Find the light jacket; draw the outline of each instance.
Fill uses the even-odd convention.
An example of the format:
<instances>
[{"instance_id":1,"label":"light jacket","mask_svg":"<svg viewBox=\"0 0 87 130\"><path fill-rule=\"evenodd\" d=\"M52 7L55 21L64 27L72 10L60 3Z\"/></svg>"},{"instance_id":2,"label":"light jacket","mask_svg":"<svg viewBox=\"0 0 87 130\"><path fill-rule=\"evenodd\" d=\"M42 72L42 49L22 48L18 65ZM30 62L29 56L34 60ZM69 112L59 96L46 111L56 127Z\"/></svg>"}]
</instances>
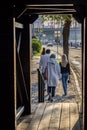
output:
<instances>
[{"instance_id":1,"label":"light jacket","mask_svg":"<svg viewBox=\"0 0 87 130\"><path fill-rule=\"evenodd\" d=\"M48 86L57 86L58 85L58 81L61 77L61 72L59 63L57 62L55 58L50 58L47 64L48 68Z\"/></svg>"},{"instance_id":2,"label":"light jacket","mask_svg":"<svg viewBox=\"0 0 87 130\"><path fill-rule=\"evenodd\" d=\"M41 55L39 65L40 69L41 67L42 73L44 73L45 69L45 68L47 65L47 63L50 57L50 54L44 54L46 55Z\"/></svg>"}]
</instances>

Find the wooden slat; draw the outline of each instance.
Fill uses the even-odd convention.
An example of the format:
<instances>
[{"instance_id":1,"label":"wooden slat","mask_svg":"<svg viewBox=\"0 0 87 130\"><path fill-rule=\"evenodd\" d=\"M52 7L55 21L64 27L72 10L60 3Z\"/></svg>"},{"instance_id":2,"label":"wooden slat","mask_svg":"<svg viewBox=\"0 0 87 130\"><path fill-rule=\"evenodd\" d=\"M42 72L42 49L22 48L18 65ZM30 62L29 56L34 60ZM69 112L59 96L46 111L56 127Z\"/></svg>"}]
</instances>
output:
<instances>
[{"instance_id":1,"label":"wooden slat","mask_svg":"<svg viewBox=\"0 0 87 130\"><path fill-rule=\"evenodd\" d=\"M54 104L51 117L49 128L49 130L58 130L59 128L60 121L61 109L61 103L54 103Z\"/></svg>"},{"instance_id":2,"label":"wooden slat","mask_svg":"<svg viewBox=\"0 0 87 130\"><path fill-rule=\"evenodd\" d=\"M63 103L62 106L62 110L60 124L60 130L69 130L69 103Z\"/></svg>"},{"instance_id":3,"label":"wooden slat","mask_svg":"<svg viewBox=\"0 0 87 130\"><path fill-rule=\"evenodd\" d=\"M24 122L20 123L17 127L17 130L26 130L29 124L30 123L25 123Z\"/></svg>"},{"instance_id":4,"label":"wooden slat","mask_svg":"<svg viewBox=\"0 0 87 130\"><path fill-rule=\"evenodd\" d=\"M70 130L80 130L80 124L79 119L78 108L78 104L74 103L70 103Z\"/></svg>"},{"instance_id":5,"label":"wooden slat","mask_svg":"<svg viewBox=\"0 0 87 130\"><path fill-rule=\"evenodd\" d=\"M46 103L47 102L43 103L39 103L37 108L31 119L30 118L30 114L26 121L22 121L24 122L20 125L19 126L20 129L16 129L19 130L81 130L80 127L79 112L79 108L77 103L53 103L55 102L51 103Z\"/></svg>"},{"instance_id":6,"label":"wooden slat","mask_svg":"<svg viewBox=\"0 0 87 130\"><path fill-rule=\"evenodd\" d=\"M42 119L39 126L38 130L48 130L50 122L52 111L53 107L53 103L51 103L47 104L47 105L44 112Z\"/></svg>"},{"instance_id":7,"label":"wooden slat","mask_svg":"<svg viewBox=\"0 0 87 130\"><path fill-rule=\"evenodd\" d=\"M33 130L37 130L40 122L42 118L44 110L46 106L46 103L39 103L38 107L32 120L31 121L29 126L28 129Z\"/></svg>"},{"instance_id":8,"label":"wooden slat","mask_svg":"<svg viewBox=\"0 0 87 130\"><path fill-rule=\"evenodd\" d=\"M15 27L18 28L23 29L23 24L16 22L15 23Z\"/></svg>"}]
</instances>

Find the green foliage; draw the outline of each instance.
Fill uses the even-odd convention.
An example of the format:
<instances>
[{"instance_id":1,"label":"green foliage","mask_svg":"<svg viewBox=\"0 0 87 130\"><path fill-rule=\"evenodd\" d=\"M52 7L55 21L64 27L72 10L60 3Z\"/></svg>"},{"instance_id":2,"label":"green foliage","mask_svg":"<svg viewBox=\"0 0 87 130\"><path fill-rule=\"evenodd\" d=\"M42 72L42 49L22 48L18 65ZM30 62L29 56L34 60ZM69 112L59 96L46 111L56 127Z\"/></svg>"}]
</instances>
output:
<instances>
[{"instance_id":1,"label":"green foliage","mask_svg":"<svg viewBox=\"0 0 87 130\"><path fill-rule=\"evenodd\" d=\"M65 24L66 21L72 21L72 14L54 14L56 15L52 14L54 15L41 15L42 20L42 24L43 23L48 20L53 21L55 21L57 23L61 20L62 22L63 20Z\"/></svg>"},{"instance_id":2,"label":"green foliage","mask_svg":"<svg viewBox=\"0 0 87 130\"><path fill-rule=\"evenodd\" d=\"M68 42L69 40L69 36L70 26L73 19L72 14L56 14L54 15L45 15L41 16L43 23L47 20L49 20L53 22L55 23L53 24L57 23L57 24L61 21L63 28L63 34L62 32L63 36L63 54L64 52L67 56L68 58L69 50Z\"/></svg>"},{"instance_id":3,"label":"green foliage","mask_svg":"<svg viewBox=\"0 0 87 130\"><path fill-rule=\"evenodd\" d=\"M36 53L37 52L38 54L41 50L42 46L42 44L40 40L36 38L32 38L32 44L33 52Z\"/></svg>"},{"instance_id":4,"label":"green foliage","mask_svg":"<svg viewBox=\"0 0 87 130\"><path fill-rule=\"evenodd\" d=\"M41 56L41 53L36 53L34 54L32 55L34 56Z\"/></svg>"}]
</instances>

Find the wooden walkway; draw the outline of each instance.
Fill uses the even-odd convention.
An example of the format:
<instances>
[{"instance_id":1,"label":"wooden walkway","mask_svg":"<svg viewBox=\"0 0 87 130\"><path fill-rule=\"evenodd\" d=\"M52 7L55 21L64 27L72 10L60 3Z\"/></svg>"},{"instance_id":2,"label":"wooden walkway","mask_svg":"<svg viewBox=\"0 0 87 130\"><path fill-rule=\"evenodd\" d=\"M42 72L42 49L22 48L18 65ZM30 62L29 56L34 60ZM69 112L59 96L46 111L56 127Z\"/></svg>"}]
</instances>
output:
<instances>
[{"instance_id":1,"label":"wooden walkway","mask_svg":"<svg viewBox=\"0 0 87 130\"><path fill-rule=\"evenodd\" d=\"M57 103L51 102L53 103L49 103L43 102L45 103L39 103L37 108L35 112L28 116L17 126L17 130L82 130L81 127L79 113L79 107L77 103Z\"/></svg>"},{"instance_id":2,"label":"wooden walkway","mask_svg":"<svg viewBox=\"0 0 87 130\"><path fill-rule=\"evenodd\" d=\"M71 83L68 84L68 95L64 97L62 97L63 91L62 85L60 80L58 87L56 89L55 101L51 103L52 102L48 102L47 93L45 95L44 99L45 99L44 103L38 103L38 100L35 100L34 105L32 102L32 111L31 115L26 115L28 116L23 117L23 119L19 125L17 126L17 130L83 130L82 125L82 116L80 112L81 108L80 106L82 99L81 94L78 93L77 88L75 82L75 80L73 76L71 76ZM33 68L33 72L36 72L32 74L32 83L37 83L37 70L35 69L38 68L38 64L37 64L38 59L35 58L33 62L34 62L32 66L33 67L37 66L36 67L36 68ZM37 90L34 94L34 96L37 95L39 94L37 94L38 88ZM34 86L34 90L36 87L37 86Z\"/></svg>"}]
</instances>

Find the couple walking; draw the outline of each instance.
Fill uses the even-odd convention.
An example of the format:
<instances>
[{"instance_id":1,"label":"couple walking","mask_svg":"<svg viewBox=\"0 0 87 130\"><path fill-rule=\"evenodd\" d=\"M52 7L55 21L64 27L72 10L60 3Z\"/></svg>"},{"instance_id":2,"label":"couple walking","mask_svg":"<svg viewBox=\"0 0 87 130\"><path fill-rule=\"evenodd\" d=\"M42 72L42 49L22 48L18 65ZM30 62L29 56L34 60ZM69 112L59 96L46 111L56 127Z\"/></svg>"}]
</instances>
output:
<instances>
[{"instance_id":1,"label":"couple walking","mask_svg":"<svg viewBox=\"0 0 87 130\"><path fill-rule=\"evenodd\" d=\"M67 95L67 83L68 77L70 73L70 70L69 63L65 54L62 55L62 59L61 63L59 63L56 61L56 57L55 54L50 54L50 50L48 49L47 49L45 54L40 57L40 67L42 67L42 75L44 72L46 67L48 67L48 80L44 82L47 83L47 88L48 96L49 94L48 100L52 101L54 100L56 87L57 87L60 79L62 79L63 88L64 92L64 96Z\"/></svg>"}]
</instances>

